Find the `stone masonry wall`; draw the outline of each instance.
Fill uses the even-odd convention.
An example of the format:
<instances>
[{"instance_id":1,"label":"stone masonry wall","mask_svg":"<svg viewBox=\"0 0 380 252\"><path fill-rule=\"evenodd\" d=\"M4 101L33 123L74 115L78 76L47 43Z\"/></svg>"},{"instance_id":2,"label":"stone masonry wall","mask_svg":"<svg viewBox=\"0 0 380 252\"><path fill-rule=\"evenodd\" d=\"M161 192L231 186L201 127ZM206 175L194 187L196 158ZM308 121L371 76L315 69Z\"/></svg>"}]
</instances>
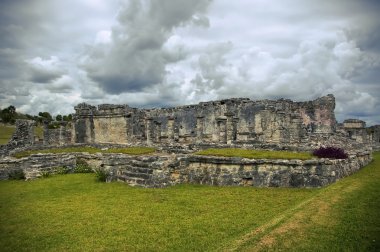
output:
<instances>
[{"instance_id":1,"label":"stone masonry wall","mask_svg":"<svg viewBox=\"0 0 380 252\"><path fill-rule=\"evenodd\" d=\"M33 145L34 143L34 132L35 122L31 120L16 120L16 129L12 136L10 141L5 145L0 145L0 157L8 155L9 152L17 148L20 148Z\"/></svg>"},{"instance_id":2,"label":"stone masonry wall","mask_svg":"<svg viewBox=\"0 0 380 252\"><path fill-rule=\"evenodd\" d=\"M260 143L297 143L303 140L309 134L330 134L335 131L336 123L334 112L335 104L335 99L332 94L312 101L304 102L297 102L281 99L276 101L270 100L253 101L249 99L243 98L206 102L202 102L196 105L183 106L171 108L151 109L140 109L132 108L127 105L113 105L103 104L96 107L83 103L75 107L76 113L74 117L73 142L78 143L144 143L149 145L156 144L164 144L181 143L185 144L198 143Z\"/></svg>"},{"instance_id":3,"label":"stone masonry wall","mask_svg":"<svg viewBox=\"0 0 380 252\"><path fill-rule=\"evenodd\" d=\"M231 186L280 187L318 187L325 186L353 173L369 163L372 159L371 152L361 152L354 155L350 155L349 159L343 160L314 159L310 160L279 160L232 158L199 156L188 154L171 155L167 154L144 156L134 156L122 154L89 154L83 153L61 154L37 154L21 159L6 158L0 161L0 179L7 179L12 172L22 170L25 174L26 179L31 179L39 177L45 172L50 173L57 173L60 167L66 167L71 171L79 160L84 161L94 169L102 169L109 172L109 181L116 180L143 187L161 187L184 183Z\"/></svg>"}]
</instances>

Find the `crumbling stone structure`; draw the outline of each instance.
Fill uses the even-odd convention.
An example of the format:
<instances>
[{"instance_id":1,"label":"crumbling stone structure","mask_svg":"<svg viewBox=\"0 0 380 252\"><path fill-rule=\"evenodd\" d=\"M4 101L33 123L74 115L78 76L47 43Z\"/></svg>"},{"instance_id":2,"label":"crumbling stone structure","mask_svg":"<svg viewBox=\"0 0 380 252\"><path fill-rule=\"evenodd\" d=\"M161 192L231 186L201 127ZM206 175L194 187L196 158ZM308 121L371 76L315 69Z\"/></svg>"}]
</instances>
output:
<instances>
[{"instance_id":1,"label":"crumbling stone structure","mask_svg":"<svg viewBox=\"0 0 380 252\"><path fill-rule=\"evenodd\" d=\"M217 143L225 144L270 143L299 143L307 140L309 135L318 134L330 134L335 132L336 122L334 111L335 105L335 99L333 95L328 95L312 101L304 102L294 102L290 100L281 99L276 101L270 100L253 101L246 98L231 99L207 102L202 102L198 104L171 108L149 109L142 109L132 108L127 105L114 105L104 104L97 107L82 103L75 107L75 112L72 139L73 143L114 143L155 145L156 144L184 144Z\"/></svg>"},{"instance_id":2,"label":"crumbling stone structure","mask_svg":"<svg viewBox=\"0 0 380 252\"><path fill-rule=\"evenodd\" d=\"M95 169L104 169L108 174L108 181L121 181L133 186L152 187L162 187L184 183L230 186L280 187L321 187L333 183L341 178L350 175L369 163L373 159L370 151L351 153L348 159L333 160L327 159L293 160L249 159L244 158L216 157L199 156L190 154L184 154L172 155L168 154L144 156L134 156L123 154L102 154L74 153L52 154L36 154L20 159L8 159L0 160L0 180L9 178L11 174L20 171L24 172L26 180L41 177L43 173L58 174L63 167L71 173L78 161L85 162Z\"/></svg>"},{"instance_id":3,"label":"crumbling stone structure","mask_svg":"<svg viewBox=\"0 0 380 252\"><path fill-rule=\"evenodd\" d=\"M45 121L44 123L43 130L43 145L47 146L48 145L65 145L71 143L71 129L68 129L67 124L67 122L60 122L60 124L59 128L55 129L50 129L49 126L49 122Z\"/></svg>"},{"instance_id":4,"label":"crumbling stone structure","mask_svg":"<svg viewBox=\"0 0 380 252\"><path fill-rule=\"evenodd\" d=\"M15 122L16 129L12 136L10 141L5 145L0 145L0 157L6 155L11 151L17 148L20 148L30 146L34 144L34 132L35 122L31 120L16 120L16 124Z\"/></svg>"},{"instance_id":5,"label":"crumbling stone structure","mask_svg":"<svg viewBox=\"0 0 380 252\"><path fill-rule=\"evenodd\" d=\"M360 143L364 143L368 142L367 135L366 127L366 123L364 121L356 119L348 119L343 122L343 126L344 130L348 133L348 137Z\"/></svg>"},{"instance_id":6,"label":"crumbling stone structure","mask_svg":"<svg viewBox=\"0 0 380 252\"><path fill-rule=\"evenodd\" d=\"M380 149L380 125L375 125L370 127L369 127L366 129L368 137L369 142L373 144L373 146L377 148L378 149Z\"/></svg>"}]
</instances>

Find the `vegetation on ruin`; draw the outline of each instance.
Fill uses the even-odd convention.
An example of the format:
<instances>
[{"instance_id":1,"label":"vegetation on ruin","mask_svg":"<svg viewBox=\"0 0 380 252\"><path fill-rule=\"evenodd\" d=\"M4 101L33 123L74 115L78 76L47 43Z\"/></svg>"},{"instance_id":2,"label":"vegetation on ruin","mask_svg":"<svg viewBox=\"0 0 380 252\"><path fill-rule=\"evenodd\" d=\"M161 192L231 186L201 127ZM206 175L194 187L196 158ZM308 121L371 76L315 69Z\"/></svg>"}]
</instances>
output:
<instances>
[{"instance_id":1,"label":"vegetation on ruin","mask_svg":"<svg viewBox=\"0 0 380 252\"><path fill-rule=\"evenodd\" d=\"M13 156L17 158L20 158L29 156L33 154L44 153L49 153L53 154L62 153L67 153L86 152L91 154L98 153L120 153L134 155L140 155L147 154L155 152L155 148L145 147L134 147L118 148L102 149L94 147L82 146L78 146L74 147L54 148L53 148L37 150L29 150L16 153Z\"/></svg>"},{"instance_id":2,"label":"vegetation on ruin","mask_svg":"<svg viewBox=\"0 0 380 252\"><path fill-rule=\"evenodd\" d=\"M325 188L317 189L230 187L217 187L197 185L182 185L161 189L148 189L132 187L122 183L96 183L94 174L79 174L55 175L48 178L25 182L13 180L0 182L0 246L2 251L147 251L246 251L380 251L380 245L380 159L380 153L375 153L375 161L355 174Z\"/></svg>"},{"instance_id":3,"label":"vegetation on ruin","mask_svg":"<svg viewBox=\"0 0 380 252\"><path fill-rule=\"evenodd\" d=\"M200 155L212 156L233 157L240 157L254 159L296 159L305 160L313 158L311 154L307 152L301 152L279 151L257 150L252 150L236 148L222 148L218 149L210 148L211 149L206 149L193 154Z\"/></svg>"},{"instance_id":4,"label":"vegetation on ruin","mask_svg":"<svg viewBox=\"0 0 380 252\"><path fill-rule=\"evenodd\" d=\"M318 157L319 158L323 158L340 159L347 159L348 157L347 153L342 149L337 147L321 147L313 151L313 155Z\"/></svg>"}]
</instances>

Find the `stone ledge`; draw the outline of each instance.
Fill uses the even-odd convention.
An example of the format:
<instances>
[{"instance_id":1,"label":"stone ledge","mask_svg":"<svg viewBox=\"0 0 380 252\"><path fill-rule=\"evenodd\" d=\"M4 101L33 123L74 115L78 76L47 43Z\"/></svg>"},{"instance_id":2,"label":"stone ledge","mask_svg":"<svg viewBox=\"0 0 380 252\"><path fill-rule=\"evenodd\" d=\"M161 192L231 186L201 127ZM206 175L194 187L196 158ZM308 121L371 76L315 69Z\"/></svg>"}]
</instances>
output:
<instances>
[{"instance_id":1,"label":"stone ledge","mask_svg":"<svg viewBox=\"0 0 380 252\"><path fill-rule=\"evenodd\" d=\"M110 174L108 181L116 180L125 182L133 185L147 187L161 187L183 183L190 183L214 185L270 187L318 187L325 186L334 182L357 171L367 164L372 160L371 152L359 152L355 155L351 155L349 159L341 160L322 159L300 160L287 160L253 159L230 157L217 157L183 154L178 155L174 154L148 155L135 156L126 154L100 153L93 154L85 153L34 154L21 159L7 158L0 160L0 179L7 179L12 171L22 170L25 174L27 179L32 179L40 177L42 173L58 173L58 167L66 167L73 170L78 160L84 160L94 169L106 169Z\"/></svg>"}]
</instances>

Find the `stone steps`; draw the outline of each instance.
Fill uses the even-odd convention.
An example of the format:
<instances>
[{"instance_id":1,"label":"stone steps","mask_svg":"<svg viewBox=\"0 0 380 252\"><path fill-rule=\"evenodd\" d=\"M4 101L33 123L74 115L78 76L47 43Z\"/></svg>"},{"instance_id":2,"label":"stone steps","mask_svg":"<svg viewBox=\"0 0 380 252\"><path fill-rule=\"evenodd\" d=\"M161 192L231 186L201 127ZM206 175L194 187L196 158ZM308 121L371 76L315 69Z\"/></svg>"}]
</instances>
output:
<instances>
[{"instance_id":1,"label":"stone steps","mask_svg":"<svg viewBox=\"0 0 380 252\"><path fill-rule=\"evenodd\" d=\"M120 181L125 182L130 185L133 186L142 186L146 185L146 180L141 178L131 177L124 175L120 175L116 178Z\"/></svg>"},{"instance_id":2,"label":"stone steps","mask_svg":"<svg viewBox=\"0 0 380 252\"><path fill-rule=\"evenodd\" d=\"M144 186L150 183L151 183L152 176L153 172L153 169L149 168L147 163L146 162L143 166L143 162L133 162L133 165L125 165L119 172L117 176L117 179L127 183L132 186ZM138 166L134 165L138 164Z\"/></svg>"}]
</instances>

